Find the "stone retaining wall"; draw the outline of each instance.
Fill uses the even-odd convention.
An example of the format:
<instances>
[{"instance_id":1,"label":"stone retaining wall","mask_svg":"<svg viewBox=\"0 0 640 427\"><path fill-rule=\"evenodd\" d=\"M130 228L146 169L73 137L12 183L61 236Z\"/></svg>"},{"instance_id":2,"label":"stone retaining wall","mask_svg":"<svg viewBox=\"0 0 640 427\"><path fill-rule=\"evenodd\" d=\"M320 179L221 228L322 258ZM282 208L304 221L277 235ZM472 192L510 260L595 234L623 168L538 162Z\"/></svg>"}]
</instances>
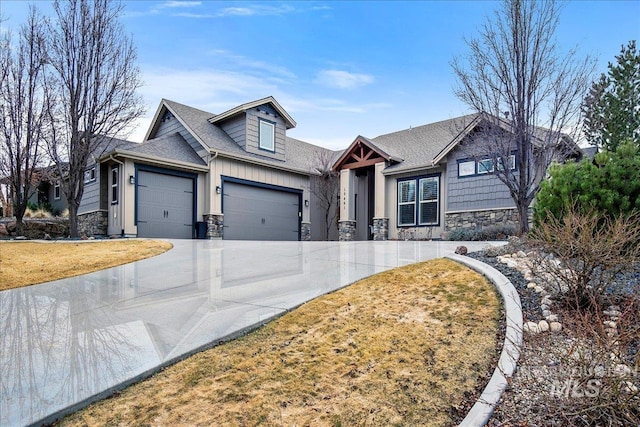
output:
<instances>
[{"instance_id":1,"label":"stone retaining wall","mask_svg":"<svg viewBox=\"0 0 640 427\"><path fill-rule=\"evenodd\" d=\"M92 237L105 236L107 235L108 227L108 212L104 210L78 215L78 232L80 236Z\"/></svg>"}]
</instances>

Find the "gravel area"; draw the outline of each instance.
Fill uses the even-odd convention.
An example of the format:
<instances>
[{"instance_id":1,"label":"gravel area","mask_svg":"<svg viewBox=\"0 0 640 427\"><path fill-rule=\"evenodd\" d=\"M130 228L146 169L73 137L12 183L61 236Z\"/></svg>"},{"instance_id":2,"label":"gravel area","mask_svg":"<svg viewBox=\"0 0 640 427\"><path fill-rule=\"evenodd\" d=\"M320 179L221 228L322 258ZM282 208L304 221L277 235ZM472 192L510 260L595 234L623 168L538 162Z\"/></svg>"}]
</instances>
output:
<instances>
[{"instance_id":1,"label":"gravel area","mask_svg":"<svg viewBox=\"0 0 640 427\"><path fill-rule=\"evenodd\" d=\"M516 372L488 424L489 427L513 426L517 427L591 425L613 425L618 426L639 425L640 377L637 365L625 379L631 390L617 394L605 387L613 376L608 370L603 377L594 376L593 366L610 364L610 351L590 346L581 329L584 325L571 319L571 313L557 309L563 327L561 331L533 334L525 332L524 343ZM497 269L510 280L520 295L524 320L537 322L542 319L540 306L542 302L540 293L527 287L528 282L520 272L500 262L497 256L528 249L513 241L506 246L467 253L469 257L479 260ZM634 271L617 277L617 289L635 290L640 289L640 265ZM619 408L618 403L626 400L631 403L627 410ZM585 411L583 422L576 421L575 413ZM626 412L630 418L622 421L618 415ZM640 323L636 314L632 324L636 326ZM578 354L585 359L578 362L576 358ZM638 360L637 356L632 355L631 359ZM602 417L594 421L594 416Z\"/></svg>"}]
</instances>

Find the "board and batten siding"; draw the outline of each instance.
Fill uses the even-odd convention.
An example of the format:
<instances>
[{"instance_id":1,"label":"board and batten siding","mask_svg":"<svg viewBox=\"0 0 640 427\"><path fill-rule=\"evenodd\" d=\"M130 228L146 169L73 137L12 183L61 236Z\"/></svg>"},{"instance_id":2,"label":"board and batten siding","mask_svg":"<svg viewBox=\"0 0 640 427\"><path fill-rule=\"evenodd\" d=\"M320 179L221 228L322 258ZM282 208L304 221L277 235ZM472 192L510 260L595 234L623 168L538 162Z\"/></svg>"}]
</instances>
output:
<instances>
[{"instance_id":1,"label":"board and batten siding","mask_svg":"<svg viewBox=\"0 0 640 427\"><path fill-rule=\"evenodd\" d=\"M214 192L216 186L222 186L222 176L289 188L303 191L303 200L310 200L310 179L308 176L244 162L222 157L217 157L211 164L211 173L215 180L211 187ZM222 198L218 195L212 194L212 213L222 212L221 202ZM308 209L303 208L303 221L308 222L310 217Z\"/></svg>"},{"instance_id":2,"label":"board and batten siding","mask_svg":"<svg viewBox=\"0 0 640 427\"><path fill-rule=\"evenodd\" d=\"M508 189L496 176L490 173L489 174L466 177L458 177L458 160L466 159L470 156L461 150L457 149L448 156L446 176L447 200L446 211L451 212L483 210L514 207L513 200L510 195Z\"/></svg>"},{"instance_id":3,"label":"board and batten siding","mask_svg":"<svg viewBox=\"0 0 640 427\"><path fill-rule=\"evenodd\" d=\"M286 126L284 119L274 111L275 110L266 105L261 106L246 111L246 151L252 153L279 160L286 160L285 152ZM259 148L259 119L263 119L267 121L275 124L275 152L271 152Z\"/></svg>"},{"instance_id":4,"label":"board and batten siding","mask_svg":"<svg viewBox=\"0 0 640 427\"><path fill-rule=\"evenodd\" d=\"M204 158L207 154L207 152L191 133L182 125L178 119L171 115L170 118L166 118L162 120L155 133L153 138L157 138L166 135L171 135L177 132L182 136L198 155Z\"/></svg>"},{"instance_id":5,"label":"board and batten siding","mask_svg":"<svg viewBox=\"0 0 640 427\"><path fill-rule=\"evenodd\" d=\"M245 114L242 114L235 117L231 118L220 125L220 126L237 144L243 148L247 147L246 146L246 123Z\"/></svg>"}]
</instances>

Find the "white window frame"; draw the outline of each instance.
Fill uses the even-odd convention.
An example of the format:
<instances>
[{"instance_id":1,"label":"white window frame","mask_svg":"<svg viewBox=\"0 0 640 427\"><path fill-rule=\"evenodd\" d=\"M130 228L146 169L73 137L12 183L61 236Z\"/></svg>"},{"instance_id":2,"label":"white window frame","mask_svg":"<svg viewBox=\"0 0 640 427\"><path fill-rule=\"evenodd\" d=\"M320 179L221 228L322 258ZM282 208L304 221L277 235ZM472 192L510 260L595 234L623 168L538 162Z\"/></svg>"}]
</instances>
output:
<instances>
[{"instance_id":1,"label":"white window frame","mask_svg":"<svg viewBox=\"0 0 640 427\"><path fill-rule=\"evenodd\" d=\"M275 152L275 130L276 126L275 123L263 119L259 119L259 149L271 152ZM265 144L266 141L262 138L264 134L270 135L270 146Z\"/></svg>"},{"instance_id":2,"label":"white window frame","mask_svg":"<svg viewBox=\"0 0 640 427\"><path fill-rule=\"evenodd\" d=\"M515 164L515 154L512 154L508 156L509 170L514 170L516 169ZM498 158L498 170L501 171L503 170L502 162L502 158Z\"/></svg>"},{"instance_id":3,"label":"white window frame","mask_svg":"<svg viewBox=\"0 0 640 427\"><path fill-rule=\"evenodd\" d=\"M111 180L111 196L112 199L110 204L114 205L118 204L119 194L119 171L117 167L113 167L110 174Z\"/></svg>"},{"instance_id":4,"label":"white window frame","mask_svg":"<svg viewBox=\"0 0 640 427\"><path fill-rule=\"evenodd\" d=\"M462 161L458 163L458 176L461 177L471 176L476 175L476 164L475 160L468 160L466 161Z\"/></svg>"},{"instance_id":5,"label":"white window frame","mask_svg":"<svg viewBox=\"0 0 640 427\"><path fill-rule=\"evenodd\" d=\"M54 200L60 200L61 198L61 192L60 181L55 181L54 186Z\"/></svg>"},{"instance_id":6,"label":"white window frame","mask_svg":"<svg viewBox=\"0 0 640 427\"><path fill-rule=\"evenodd\" d=\"M418 221L419 225L426 225L431 226L439 224L439 216L440 218L439 209L440 181L439 176L432 176L419 179L418 183L419 193ZM434 222L421 222L420 220L422 217L421 213L424 206L429 204L435 204L436 208L436 217ZM423 200L423 193L422 188L423 182L436 182L436 190L434 199L427 199Z\"/></svg>"},{"instance_id":7,"label":"white window frame","mask_svg":"<svg viewBox=\"0 0 640 427\"><path fill-rule=\"evenodd\" d=\"M89 183L95 181L96 181L96 167L94 166L85 171L84 180L85 183Z\"/></svg>"},{"instance_id":8,"label":"white window frame","mask_svg":"<svg viewBox=\"0 0 640 427\"><path fill-rule=\"evenodd\" d=\"M397 201L397 222L398 226L416 226L416 185L417 183L415 179L406 180L398 181L397 188L398 192ZM413 207L413 222L409 223L402 223L401 210L401 206L407 206L410 205ZM406 184L407 185L413 185L413 200L407 201L405 202L401 201L402 195L402 186Z\"/></svg>"},{"instance_id":9,"label":"white window frame","mask_svg":"<svg viewBox=\"0 0 640 427\"><path fill-rule=\"evenodd\" d=\"M494 172L494 164L493 159L489 158L487 158L482 160L478 161L477 170L478 175L492 173ZM485 164L486 162L490 162L491 167L490 168L490 169L486 168Z\"/></svg>"}]
</instances>

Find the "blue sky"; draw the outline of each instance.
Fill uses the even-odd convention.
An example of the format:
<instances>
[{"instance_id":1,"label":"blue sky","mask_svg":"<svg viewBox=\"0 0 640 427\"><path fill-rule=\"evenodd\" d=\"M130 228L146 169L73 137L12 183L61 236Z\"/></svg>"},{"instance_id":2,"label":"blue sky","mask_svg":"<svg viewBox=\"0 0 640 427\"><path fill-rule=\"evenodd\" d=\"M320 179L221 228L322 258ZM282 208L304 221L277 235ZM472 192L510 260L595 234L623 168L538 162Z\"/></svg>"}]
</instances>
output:
<instances>
[{"instance_id":1,"label":"blue sky","mask_svg":"<svg viewBox=\"0 0 640 427\"><path fill-rule=\"evenodd\" d=\"M469 113L468 108L452 94L456 82L450 67L451 58L468 53L464 38L474 37L480 27L501 3L493 1L301 1L288 2L164 1L125 1L122 22L138 47L138 62L145 84L141 91L147 106L147 114L129 138L137 141L141 140L161 99L166 98L215 113L220 113L242 103L273 95L297 122L297 127L288 132L289 136L334 149L346 148L358 134L371 137ZM612 1L573 0L564 6L556 36L562 52L576 46L581 54L589 54L598 59L597 74L606 70L606 66L630 39L640 39L640 0ZM28 8L28 2L1 0L0 15L8 19L2 27L16 27L23 22ZM39 1L37 5L46 13L52 12L49 2Z\"/></svg>"}]
</instances>

